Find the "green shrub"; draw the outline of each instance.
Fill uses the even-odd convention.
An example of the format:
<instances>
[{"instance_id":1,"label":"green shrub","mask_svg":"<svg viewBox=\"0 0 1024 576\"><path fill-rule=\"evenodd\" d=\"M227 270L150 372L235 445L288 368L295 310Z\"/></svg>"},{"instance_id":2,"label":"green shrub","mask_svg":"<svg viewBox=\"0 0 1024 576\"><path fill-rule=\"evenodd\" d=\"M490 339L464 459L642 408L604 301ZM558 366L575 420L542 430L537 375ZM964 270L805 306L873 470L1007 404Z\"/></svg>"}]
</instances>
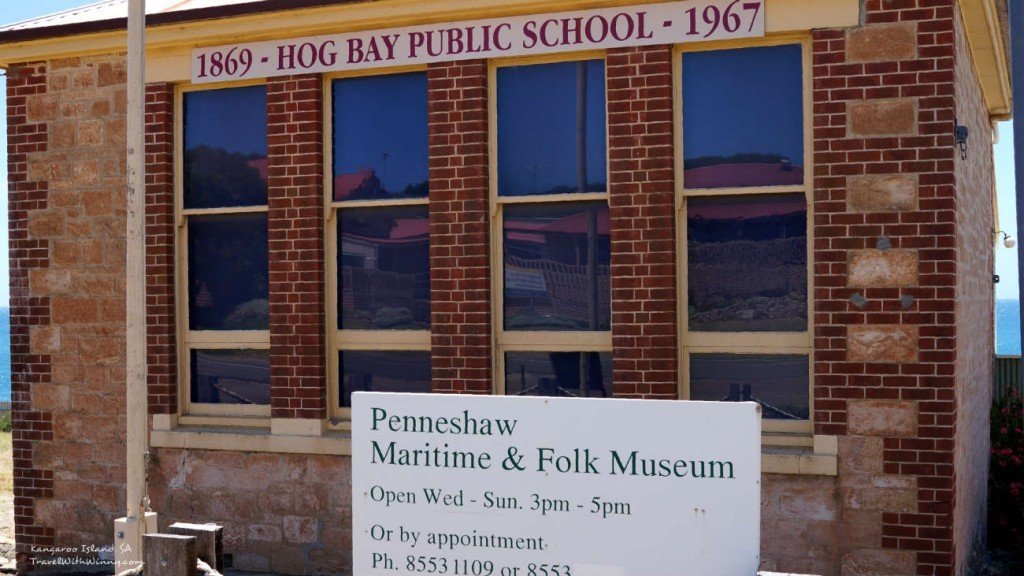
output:
<instances>
[{"instance_id":1,"label":"green shrub","mask_svg":"<svg viewBox=\"0 0 1024 576\"><path fill-rule=\"evenodd\" d=\"M0 432L5 432L10 433L12 430L12 415L11 411L4 411L0 413Z\"/></svg>"},{"instance_id":2,"label":"green shrub","mask_svg":"<svg viewBox=\"0 0 1024 576\"><path fill-rule=\"evenodd\" d=\"M1012 389L1002 398L997 400L992 409L991 426L991 453L989 499L990 542L997 547L1019 548L1024 547L1024 429L1024 405L1020 396Z\"/></svg>"}]
</instances>

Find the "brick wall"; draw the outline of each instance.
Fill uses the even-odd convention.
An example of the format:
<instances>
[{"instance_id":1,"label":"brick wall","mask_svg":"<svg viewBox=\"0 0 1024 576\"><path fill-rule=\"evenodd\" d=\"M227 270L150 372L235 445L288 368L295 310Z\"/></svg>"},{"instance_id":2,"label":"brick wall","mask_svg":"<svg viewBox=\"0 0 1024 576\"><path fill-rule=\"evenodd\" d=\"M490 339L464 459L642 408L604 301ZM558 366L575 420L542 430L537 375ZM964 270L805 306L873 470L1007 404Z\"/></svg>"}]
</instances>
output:
<instances>
[{"instance_id":1,"label":"brick wall","mask_svg":"<svg viewBox=\"0 0 1024 576\"><path fill-rule=\"evenodd\" d=\"M268 189L271 398L273 418L326 418L325 337L325 306L322 105L321 79L317 74L269 79L267 84L268 144Z\"/></svg>"},{"instance_id":2,"label":"brick wall","mask_svg":"<svg viewBox=\"0 0 1024 576\"><path fill-rule=\"evenodd\" d=\"M649 47L611 50L607 55L609 188L611 240L611 266L613 362L613 386L616 397L676 398L678 394L677 347L677 294L675 238L675 210L672 75L672 50L670 46Z\"/></svg>"},{"instance_id":3,"label":"brick wall","mask_svg":"<svg viewBox=\"0 0 1024 576\"><path fill-rule=\"evenodd\" d=\"M955 168L957 191L957 278L956 321L957 327L955 448L955 510L953 530L955 558L954 575L974 574L984 551L989 453L989 411L991 406L994 356L994 286L992 280L994 268L993 230L994 161L990 144L993 135L978 78L974 69L959 9L955 20L956 42L956 113L959 123L969 128L969 149L966 161L957 152Z\"/></svg>"},{"instance_id":4,"label":"brick wall","mask_svg":"<svg viewBox=\"0 0 1024 576\"><path fill-rule=\"evenodd\" d=\"M453 393L488 393L492 390L491 371L491 322L488 165L487 80L488 65L484 60L431 64L428 71L429 173L431 296L431 352L433 387L435 391Z\"/></svg>"},{"instance_id":5,"label":"brick wall","mask_svg":"<svg viewBox=\"0 0 1024 576\"><path fill-rule=\"evenodd\" d=\"M148 409L150 414L176 414L178 397L177 374L175 273L173 151L174 146L173 125L174 90L172 84L163 83L146 86L146 264Z\"/></svg>"},{"instance_id":6,"label":"brick wall","mask_svg":"<svg viewBox=\"0 0 1024 576\"><path fill-rule=\"evenodd\" d=\"M9 105L11 185L12 362L15 411L15 485L16 539L21 550L33 544L108 544L113 517L123 510L124 396L125 116L124 61L119 55L55 61L26 67L9 80Z\"/></svg>"}]
</instances>

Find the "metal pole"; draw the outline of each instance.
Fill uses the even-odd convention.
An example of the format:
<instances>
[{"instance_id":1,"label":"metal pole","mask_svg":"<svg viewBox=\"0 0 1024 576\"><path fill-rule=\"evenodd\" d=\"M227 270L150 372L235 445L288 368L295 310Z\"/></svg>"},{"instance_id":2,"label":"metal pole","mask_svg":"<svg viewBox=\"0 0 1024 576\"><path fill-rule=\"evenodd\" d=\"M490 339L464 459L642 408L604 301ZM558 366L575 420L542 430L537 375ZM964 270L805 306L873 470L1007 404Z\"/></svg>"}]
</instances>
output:
<instances>
[{"instance_id":1,"label":"metal pole","mask_svg":"<svg viewBox=\"0 0 1024 576\"><path fill-rule=\"evenodd\" d=\"M127 64L127 144L126 303L126 473L126 517L115 521L115 556L117 572L134 566L143 559L142 535L155 529L155 514L149 513L146 480L148 445L147 377L145 295L145 115L145 0L129 0Z\"/></svg>"},{"instance_id":2,"label":"metal pole","mask_svg":"<svg viewBox=\"0 0 1024 576\"><path fill-rule=\"evenodd\" d=\"M1012 83L1012 110L1015 116L1018 111L1024 111L1024 8L1021 4L1022 0L1011 0L1008 4L1010 27L1011 48L1010 52ZM1024 228L1024 160L1021 156L1024 151L1024 117L1016 117L1014 121L1013 134L1014 144L1016 203L1016 219L1018 235ZM1021 243L1017 243L1019 280L1024 280L1024 261L1021 257ZM1024 308L1020 316L1021 342L1024 342ZM1024 378L1024 362L1019 362L1021 374ZM1018 285L1018 297L1020 291Z\"/></svg>"}]
</instances>

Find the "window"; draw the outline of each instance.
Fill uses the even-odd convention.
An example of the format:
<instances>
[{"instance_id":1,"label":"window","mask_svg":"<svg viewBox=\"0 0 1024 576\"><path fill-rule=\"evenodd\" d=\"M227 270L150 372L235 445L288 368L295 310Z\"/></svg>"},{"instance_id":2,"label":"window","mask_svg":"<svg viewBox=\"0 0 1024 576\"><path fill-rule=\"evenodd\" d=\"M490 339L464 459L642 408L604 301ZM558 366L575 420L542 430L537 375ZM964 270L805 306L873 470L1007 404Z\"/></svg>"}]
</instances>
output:
<instances>
[{"instance_id":1,"label":"window","mask_svg":"<svg viewBox=\"0 0 1024 576\"><path fill-rule=\"evenodd\" d=\"M431 392L429 247L427 79L424 70L383 75L343 77L331 81L332 125L331 180L327 187L331 206L328 226L331 275L332 338L334 351L330 356L330 373L336 385L331 395L334 417L345 417L353 391Z\"/></svg>"},{"instance_id":2,"label":"window","mask_svg":"<svg viewBox=\"0 0 1024 576\"><path fill-rule=\"evenodd\" d=\"M607 188L605 76L603 58L550 63L514 62L496 65L492 71L492 99L496 152L492 159L492 200L495 252L495 315L498 391L512 395L611 397L610 266L610 239Z\"/></svg>"},{"instance_id":3,"label":"window","mask_svg":"<svg viewBox=\"0 0 1024 576\"><path fill-rule=\"evenodd\" d=\"M231 88L181 91L180 107L183 126L179 148L179 253L183 266L180 293L187 295L183 302L181 372L187 385L182 387L184 417L223 416L270 417L270 408L266 94L263 85Z\"/></svg>"},{"instance_id":4,"label":"window","mask_svg":"<svg viewBox=\"0 0 1024 576\"><path fill-rule=\"evenodd\" d=\"M753 400L762 404L766 432L811 432L811 372L809 199L811 195L809 161L806 45L793 41L732 49L681 47L681 132L680 225L683 284L682 335L683 396L696 400L736 401Z\"/></svg>"}]
</instances>

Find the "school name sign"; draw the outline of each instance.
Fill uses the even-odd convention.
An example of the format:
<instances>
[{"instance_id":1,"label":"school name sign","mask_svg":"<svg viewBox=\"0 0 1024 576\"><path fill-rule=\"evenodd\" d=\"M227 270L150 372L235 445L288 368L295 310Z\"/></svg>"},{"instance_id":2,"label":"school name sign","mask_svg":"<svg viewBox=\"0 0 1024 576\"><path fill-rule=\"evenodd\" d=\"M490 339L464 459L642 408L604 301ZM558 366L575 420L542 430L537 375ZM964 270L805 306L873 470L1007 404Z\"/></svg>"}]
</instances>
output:
<instances>
[{"instance_id":1,"label":"school name sign","mask_svg":"<svg viewBox=\"0 0 1024 576\"><path fill-rule=\"evenodd\" d=\"M689 0L687 1L426 25L293 39L228 45L195 49L192 54L191 70L192 82L196 84L307 73L317 73L473 59L481 59L660 44L669 44L763 36L765 28L765 0Z\"/></svg>"},{"instance_id":2,"label":"school name sign","mask_svg":"<svg viewBox=\"0 0 1024 576\"><path fill-rule=\"evenodd\" d=\"M755 403L732 403L355 393L352 408L353 568L355 576L431 574L482 576L654 576L755 574L759 561L760 490L760 408Z\"/></svg>"}]
</instances>

